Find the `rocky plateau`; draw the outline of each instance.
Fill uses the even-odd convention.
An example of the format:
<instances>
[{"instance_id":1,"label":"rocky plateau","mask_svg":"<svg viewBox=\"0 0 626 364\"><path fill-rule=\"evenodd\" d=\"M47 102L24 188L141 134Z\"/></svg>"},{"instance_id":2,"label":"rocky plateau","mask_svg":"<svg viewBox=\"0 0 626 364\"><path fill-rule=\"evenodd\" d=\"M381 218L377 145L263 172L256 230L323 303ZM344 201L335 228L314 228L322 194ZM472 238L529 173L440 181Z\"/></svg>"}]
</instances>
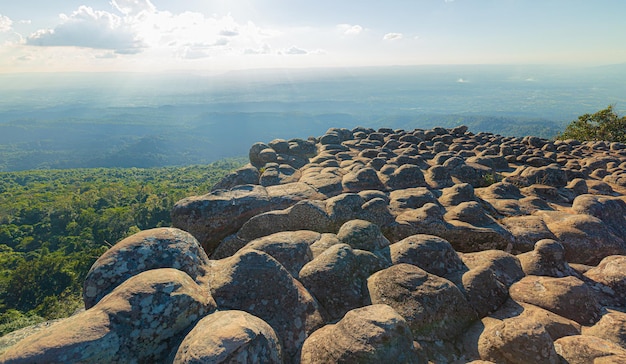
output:
<instances>
[{"instance_id":1,"label":"rocky plateau","mask_svg":"<svg viewBox=\"0 0 626 364\"><path fill-rule=\"evenodd\" d=\"M250 164L230 174L205 195L185 198L172 207L172 227L142 231L119 242L96 261L84 282L84 311L36 330L0 355L1 363L493 363L626 363L626 144L508 137L485 133L474 134L461 125L455 129L405 130L356 128L352 130L335 128L318 137L256 143L249 149Z\"/></svg>"}]
</instances>

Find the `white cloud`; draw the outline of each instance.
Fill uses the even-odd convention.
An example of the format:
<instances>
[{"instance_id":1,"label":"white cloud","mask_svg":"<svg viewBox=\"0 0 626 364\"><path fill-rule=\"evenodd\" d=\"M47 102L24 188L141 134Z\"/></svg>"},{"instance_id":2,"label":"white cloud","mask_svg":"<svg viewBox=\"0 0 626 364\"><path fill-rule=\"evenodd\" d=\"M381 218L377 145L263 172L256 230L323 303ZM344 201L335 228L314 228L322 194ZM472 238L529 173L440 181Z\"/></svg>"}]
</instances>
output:
<instances>
[{"instance_id":1,"label":"white cloud","mask_svg":"<svg viewBox=\"0 0 626 364\"><path fill-rule=\"evenodd\" d=\"M7 32L11 31L13 22L11 19L1 14L0 15L0 33L3 32Z\"/></svg>"},{"instance_id":2,"label":"white cloud","mask_svg":"<svg viewBox=\"0 0 626 364\"><path fill-rule=\"evenodd\" d=\"M284 54L291 55L302 55L310 53L306 50L299 48L295 46L292 46L283 52Z\"/></svg>"},{"instance_id":3,"label":"white cloud","mask_svg":"<svg viewBox=\"0 0 626 364\"><path fill-rule=\"evenodd\" d=\"M135 16L139 15L144 12L150 13L154 13L156 10L155 6L148 0L112 0L111 3L115 8L123 14L127 16Z\"/></svg>"},{"instance_id":4,"label":"white cloud","mask_svg":"<svg viewBox=\"0 0 626 364\"><path fill-rule=\"evenodd\" d=\"M219 33L221 36L234 37L239 35L239 32L235 30L223 30Z\"/></svg>"},{"instance_id":5,"label":"white cloud","mask_svg":"<svg viewBox=\"0 0 626 364\"><path fill-rule=\"evenodd\" d=\"M403 34L401 33L388 33L384 35L383 40L388 41L399 40L403 38Z\"/></svg>"},{"instance_id":6,"label":"white cloud","mask_svg":"<svg viewBox=\"0 0 626 364\"><path fill-rule=\"evenodd\" d=\"M37 31L28 37L27 44L37 46L70 46L99 49L109 49L121 54L133 54L140 53L145 46L132 26L119 16L105 11L98 11L86 6L82 6L70 15L61 14L61 23L53 29L45 29Z\"/></svg>"},{"instance_id":7,"label":"white cloud","mask_svg":"<svg viewBox=\"0 0 626 364\"><path fill-rule=\"evenodd\" d=\"M359 25L342 24L340 24L336 26L343 34L348 35L358 35L363 32L363 27Z\"/></svg>"},{"instance_id":8,"label":"white cloud","mask_svg":"<svg viewBox=\"0 0 626 364\"><path fill-rule=\"evenodd\" d=\"M263 44L263 46L262 47L257 49L249 48L244 49L243 53L246 55L251 55L270 54L271 52L271 47L267 44Z\"/></svg>"}]
</instances>

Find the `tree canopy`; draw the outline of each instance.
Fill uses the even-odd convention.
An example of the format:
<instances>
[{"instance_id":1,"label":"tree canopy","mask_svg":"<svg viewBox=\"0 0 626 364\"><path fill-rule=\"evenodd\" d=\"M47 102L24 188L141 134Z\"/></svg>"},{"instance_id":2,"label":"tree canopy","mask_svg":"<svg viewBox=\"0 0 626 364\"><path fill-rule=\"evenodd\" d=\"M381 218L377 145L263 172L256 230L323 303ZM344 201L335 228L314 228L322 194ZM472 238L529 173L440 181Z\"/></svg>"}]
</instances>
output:
<instances>
[{"instance_id":1,"label":"tree canopy","mask_svg":"<svg viewBox=\"0 0 626 364\"><path fill-rule=\"evenodd\" d=\"M626 143L626 116L621 117L613 110L613 106L609 105L606 109L601 110L593 114L586 114L579 116L577 120L572 121L566 128L564 132L558 135L556 139L575 139L581 141L600 141L619 142Z\"/></svg>"},{"instance_id":2,"label":"tree canopy","mask_svg":"<svg viewBox=\"0 0 626 364\"><path fill-rule=\"evenodd\" d=\"M93 262L115 242L141 230L170 225L170 210L175 202L187 196L207 193L213 184L226 174L244 163L243 159L217 161L211 165L141 169L102 168L94 169L42 170L0 173L0 335L43 320L68 316L82 305L82 283Z\"/></svg>"}]
</instances>

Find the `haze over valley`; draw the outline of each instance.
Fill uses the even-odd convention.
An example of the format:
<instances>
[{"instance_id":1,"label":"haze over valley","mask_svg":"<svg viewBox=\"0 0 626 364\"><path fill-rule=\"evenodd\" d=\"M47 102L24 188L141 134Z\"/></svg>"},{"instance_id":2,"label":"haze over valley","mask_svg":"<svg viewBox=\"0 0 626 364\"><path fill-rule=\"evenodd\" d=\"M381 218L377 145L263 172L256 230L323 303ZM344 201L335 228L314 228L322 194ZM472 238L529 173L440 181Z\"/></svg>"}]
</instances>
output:
<instances>
[{"instance_id":1,"label":"haze over valley","mask_svg":"<svg viewBox=\"0 0 626 364\"><path fill-rule=\"evenodd\" d=\"M208 163L222 158L246 155L248 146L257 141L267 141L277 138L303 138L321 134L330 127L386 127L407 129L466 124L475 132L485 131L510 135L533 134L551 138L579 114L594 112L613 103L621 115L626 107L622 96L626 94L626 66L576 67L484 65L456 66L448 65L347 68L242 70L215 75L190 72L173 72L156 74L104 73L84 74L76 73L0 75L0 127L0 153L3 157L0 169L7 171L46 168L109 167L146 167Z\"/></svg>"}]
</instances>

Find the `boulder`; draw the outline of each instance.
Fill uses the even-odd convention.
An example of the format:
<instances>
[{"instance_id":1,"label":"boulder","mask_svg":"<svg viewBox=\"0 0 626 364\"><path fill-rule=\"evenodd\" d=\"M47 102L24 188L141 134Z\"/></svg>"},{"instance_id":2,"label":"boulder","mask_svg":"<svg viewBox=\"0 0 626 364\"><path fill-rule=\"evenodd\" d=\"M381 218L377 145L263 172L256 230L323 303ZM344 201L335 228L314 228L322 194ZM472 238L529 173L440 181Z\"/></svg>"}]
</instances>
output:
<instances>
[{"instance_id":1,"label":"boulder","mask_svg":"<svg viewBox=\"0 0 626 364\"><path fill-rule=\"evenodd\" d=\"M419 234L413 235L389 246L391 260L393 264L407 263L418 267L431 274L443 277L450 277L465 271L468 269L459 257L452 247L450 243L443 239L432 235Z\"/></svg>"},{"instance_id":2,"label":"boulder","mask_svg":"<svg viewBox=\"0 0 626 364\"><path fill-rule=\"evenodd\" d=\"M594 325L590 327L584 327L582 333L585 335L589 335L601 338L612 342L619 345L626 350L626 313L618 311L610 310L604 314L600 320Z\"/></svg>"},{"instance_id":3,"label":"boulder","mask_svg":"<svg viewBox=\"0 0 626 364\"><path fill-rule=\"evenodd\" d=\"M542 211L538 215L542 217L550 230L563 245L565 250L565 260L570 263L577 263L591 265L596 265L604 258L610 255L626 255L626 244L622 238L614 234L603 221L590 215L580 214L570 214L562 212L556 212Z\"/></svg>"},{"instance_id":4,"label":"boulder","mask_svg":"<svg viewBox=\"0 0 626 364\"><path fill-rule=\"evenodd\" d=\"M565 260L565 252L562 244L555 240L549 239L542 239L536 243L533 251L527 253L521 254L517 256L522 266L523 271L527 275L558 277L573 276L578 276L577 272L573 270Z\"/></svg>"},{"instance_id":5,"label":"boulder","mask_svg":"<svg viewBox=\"0 0 626 364\"><path fill-rule=\"evenodd\" d=\"M258 250L266 253L278 261L294 278L298 278L300 269L314 258L310 246L321 239L321 234L316 232L303 230L300 231L286 231L277 233L254 240L247 244L244 248Z\"/></svg>"},{"instance_id":6,"label":"boulder","mask_svg":"<svg viewBox=\"0 0 626 364\"><path fill-rule=\"evenodd\" d=\"M250 364L261 363L283 364L280 343L274 329L262 320L243 311L232 310L212 313L200 320L186 336L178 348L173 360L173 364L194 363L246 363Z\"/></svg>"},{"instance_id":7,"label":"boulder","mask_svg":"<svg viewBox=\"0 0 626 364\"><path fill-rule=\"evenodd\" d=\"M3 363L127 362L163 362L188 330L202 317L214 311L216 307L215 302L208 292L195 283L186 273L170 268L162 268L143 272L130 278L118 286L89 310L84 311L34 334L26 338L8 350L0 359Z\"/></svg>"},{"instance_id":8,"label":"boulder","mask_svg":"<svg viewBox=\"0 0 626 364\"><path fill-rule=\"evenodd\" d=\"M608 256L601 261L597 266L585 272L585 276L593 281L610 288L609 294L610 292L618 302L622 302L622 306L626 307L626 256L621 255L619 256Z\"/></svg>"},{"instance_id":9,"label":"boulder","mask_svg":"<svg viewBox=\"0 0 626 364\"><path fill-rule=\"evenodd\" d=\"M389 362L398 363L426 363L425 359L421 357L414 348L411 332L404 318L387 305L373 305L349 311L340 321L335 324L328 325L315 332L305 341L300 358L300 363L304 364L315 363L369 363L373 364Z\"/></svg>"},{"instance_id":10,"label":"boulder","mask_svg":"<svg viewBox=\"0 0 626 364\"><path fill-rule=\"evenodd\" d=\"M553 344L553 340L543 325L526 320L522 318L512 318L487 326L480 338L478 344L478 350L482 359L498 363L514 364L535 363L558 364L560 361Z\"/></svg>"},{"instance_id":11,"label":"boulder","mask_svg":"<svg viewBox=\"0 0 626 364\"><path fill-rule=\"evenodd\" d=\"M537 276L526 276L511 286L509 290L510 295L514 300L535 305L577 322L582 325L588 325L593 324L599 320L601 315L601 308L594 297L593 293L585 283L576 277L571 276L560 278Z\"/></svg>"},{"instance_id":12,"label":"boulder","mask_svg":"<svg viewBox=\"0 0 626 364\"><path fill-rule=\"evenodd\" d=\"M373 273L387 267L390 263L385 259L368 251L353 249L348 244L337 244L331 246L301 269L299 276L300 281L317 299L328 315L331 320L339 319L347 312L353 309L365 306L371 303L368 293L366 283L368 277Z\"/></svg>"},{"instance_id":13,"label":"boulder","mask_svg":"<svg viewBox=\"0 0 626 364\"><path fill-rule=\"evenodd\" d=\"M244 249L231 257L211 262L207 276L208 284L220 310L242 310L260 318L269 324L276 332L282 343L285 361L292 361L307 336L324 324L324 319L316 301L302 285L290 275L288 271L277 261L266 253L250 249Z\"/></svg>"},{"instance_id":14,"label":"boulder","mask_svg":"<svg viewBox=\"0 0 626 364\"><path fill-rule=\"evenodd\" d=\"M234 233L249 219L254 216L267 211L285 209L304 199L322 199L323 197L306 184L300 183L285 184L266 188L261 186L246 185L236 187L228 191L220 190L201 196L188 197L177 202L174 206L171 213L173 226L189 232L199 241L209 256L223 238Z\"/></svg>"},{"instance_id":15,"label":"boulder","mask_svg":"<svg viewBox=\"0 0 626 364\"><path fill-rule=\"evenodd\" d=\"M250 164L248 164L225 176L217 183L211 188L211 191L215 191L221 189L228 190L236 186L251 184L255 185L259 184L260 177L260 173L258 169Z\"/></svg>"},{"instance_id":16,"label":"boulder","mask_svg":"<svg viewBox=\"0 0 626 364\"><path fill-rule=\"evenodd\" d=\"M280 232L287 231L308 230L320 232L331 232L334 225L326 212L326 204L322 201L311 201L305 200L283 210L270 211L256 215L244 223L237 233L237 235L240 239L249 241L258 238Z\"/></svg>"},{"instance_id":17,"label":"boulder","mask_svg":"<svg viewBox=\"0 0 626 364\"><path fill-rule=\"evenodd\" d=\"M423 270L410 264L400 263L375 273L368 278L367 283L372 304L386 304L394 308L407 322L416 339L428 341L447 340L454 338L472 323L478 317L459 289L451 282L443 278L430 274Z\"/></svg>"},{"instance_id":18,"label":"boulder","mask_svg":"<svg viewBox=\"0 0 626 364\"><path fill-rule=\"evenodd\" d=\"M191 234L175 228L157 228L140 232L120 241L96 260L87 274L83 286L83 300L87 309L92 307L106 295L129 278L144 271L160 268L174 268L185 272L193 279L197 281L205 274L208 257L198 242Z\"/></svg>"},{"instance_id":19,"label":"boulder","mask_svg":"<svg viewBox=\"0 0 626 364\"><path fill-rule=\"evenodd\" d=\"M362 220L352 220L343 224L337 233L337 237L341 243L350 245L354 249L366 250L373 252L377 251L389 246L390 242L382 233L378 226L368 221Z\"/></svg>"},{"instance_id":20,"label":"boulder","mask_svg":"<svg viewBox=\"0 0 626 364\"><path fill-rule=\"evenodd\" d=\"M594 363L601 364L617 364L626 362L626 349L614 343L594 336L580 335L563 337L555 341L554 344L556 351L567 363L578 364Z\"/></svg>"}]
</instances>

